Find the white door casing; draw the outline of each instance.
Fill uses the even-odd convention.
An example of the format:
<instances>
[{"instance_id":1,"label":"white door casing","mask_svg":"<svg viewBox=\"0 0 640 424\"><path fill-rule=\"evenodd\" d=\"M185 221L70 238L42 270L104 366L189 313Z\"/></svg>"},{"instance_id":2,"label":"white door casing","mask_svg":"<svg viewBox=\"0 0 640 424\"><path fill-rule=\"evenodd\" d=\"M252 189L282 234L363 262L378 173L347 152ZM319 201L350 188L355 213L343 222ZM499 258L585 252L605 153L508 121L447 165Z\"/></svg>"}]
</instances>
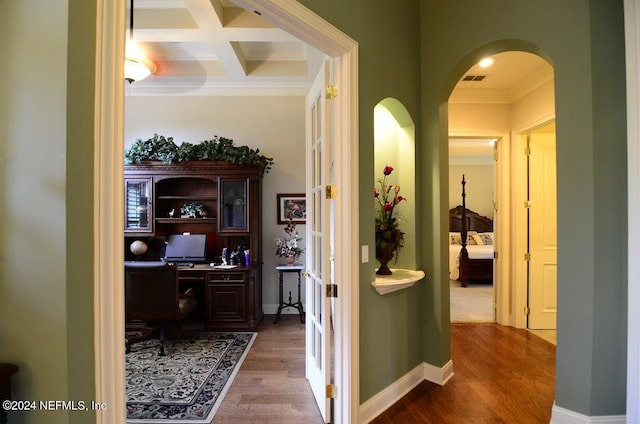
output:
<instances>
[{"instance_id":1,"label":"white door casing","mask_svg":"<svg viewBox=\"0 0 640 424\"><path fill-rule=\"evenodd\" d=\"M123 257L121 238L123 198L122 187L122 149L113 149L113 142L122 145L123 123L123 74L125 5L119 2L111 3L99 0L97 8L98 25L96 46L97 58L96 90L95 185L96 212L95 259L95 328L96 398L113 407L96 416L97 422L123 422L125 417L124 394L124 360L123 356L113 354L115 346L124 345L122 330L124 297L122 272L116 271L122 267ZM341 141L336 147L336 170L342 170L335 175L343 198L336 201L336 221L340 229L336 234L336 255L343 259L336 267L337 278L343 281L359 281L358 252L358 107L358 46L356 42L294 0L237 0L248 10L260 10L263 17L293 35L332 56L337 64L336 79L342 94L336 101L336 115L340 118L333 130ZM358 344L358 298L353 287L347 284L342 288L336 310L340 327L336 329L336 377L339 389L335 423L358 422L359 387ZM108 208L99 207L101 203L110 204Z\"/></svg>"}]
</instances>

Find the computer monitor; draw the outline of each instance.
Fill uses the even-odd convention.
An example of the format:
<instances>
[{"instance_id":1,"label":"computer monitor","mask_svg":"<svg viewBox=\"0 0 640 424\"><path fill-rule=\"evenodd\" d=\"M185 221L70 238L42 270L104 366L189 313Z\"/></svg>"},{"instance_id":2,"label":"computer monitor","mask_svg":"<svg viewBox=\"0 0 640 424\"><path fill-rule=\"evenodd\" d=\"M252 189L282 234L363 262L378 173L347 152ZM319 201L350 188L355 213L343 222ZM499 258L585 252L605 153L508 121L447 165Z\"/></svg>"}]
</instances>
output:
<instances>
[{"instance_id":1,"label":"computer monitor","mask_svg":"<svg viewBox=\"0 0 640 424\"><path fill-rule=\"evenodd\" d=\"M205 262L206 258L207 234L173 234L168 237L166 244L164 259L165 261L174 262Z\"/></svg>"}]
</instances>

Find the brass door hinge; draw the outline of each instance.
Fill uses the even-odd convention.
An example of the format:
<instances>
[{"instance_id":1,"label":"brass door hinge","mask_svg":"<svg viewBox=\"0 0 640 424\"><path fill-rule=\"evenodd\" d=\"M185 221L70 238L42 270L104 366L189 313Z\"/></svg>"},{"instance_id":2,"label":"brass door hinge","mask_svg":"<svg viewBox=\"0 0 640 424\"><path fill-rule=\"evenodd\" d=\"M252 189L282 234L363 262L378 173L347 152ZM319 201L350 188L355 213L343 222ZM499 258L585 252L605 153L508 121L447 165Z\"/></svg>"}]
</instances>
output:
<instances>
[{"instance_id":1,"label":"brass door hinge","mask_svg":"<svg viewBox=\"0 0 640 424\"><path fill-rule=\"evenodd\" d=\"M527 146L524 150L524 152L526 156L530 156L531 152L531 151L530 147Z\"/></svg>"},{"instance_id":2,"label":"brass door hinge","mask_svg":"<svg viewBox=\"0 0 640 424\"><path fill-rule=\"evenodd\" d=\"M330 398L333 399L337 397L337 386L333 384L330 384L326 385L326 398Z\"/></svg>"},{"instance_id":3,"label":"brass door hinge","mask_svg":"<svg viewBox=\"0 0 640 424\"><path fill-rule=\"evenodd\" d=\"M525 261L530 261L531 259L531 254L529 253L525 253L524 256Z\"/></svg>"},{"instance_id":4,"label":"brass door hinge","mask_svg":"<svg viewBox=\"0 0 640 424\"><path fill-rule=\"evenodd\" d=\"M327 284L326 287L326 297L329 298L337 298L338 296L338 288L337 284Z\"/></svg>"},{"instance_id":5,"label":"brass door hinge","mask_svg":"<svg viewBox=\"0 0 640 424\"><path fill-rule=\"evenodd\" d=\"M333 185L327 185L325 188L325 195L326 199L333 199L337 198L337 186Z\"/></svg>"},{"instance_id":6,"label":"brass door hinge","mask_svg":"<svg viewBox=\"0 0 640 424\"><path fill-rule=\"evenodd\" d=\"M498 202L496 201L494 201L493 205L494 211L498 211Z\"/></svg>"},{"instance_id":7,"label":"brass door hinge","mask_svg":"<svg viewBox=\"0 0 640 424\"><path fill-rule=\"evenodd\" d=\"M531 202L530 200L526 200L524 203L524 207L528 209L529 208L531 208Z\"/></svg>"},{"instance_id":8,"label":"brass door hinge","mask_svg":"<svg viewBox=\"0 0 640 424\"><path fill-rule=\"evenodd\" d=\"M337 87L336 85L327 85L325 88L325 95L326 99L334 99L336 98L338 94Z\"/></svg>"},{"instance_id":9,"label":"brass door hinge","mask_svg":"<svg viewBox=\"0 0 640 424\"><path fill-rule=\"evenodd\" d=\"M530 315L530 309L529 307L525 307L524 310L524 314L526 315Z\"/></svg>"}]
</instances>

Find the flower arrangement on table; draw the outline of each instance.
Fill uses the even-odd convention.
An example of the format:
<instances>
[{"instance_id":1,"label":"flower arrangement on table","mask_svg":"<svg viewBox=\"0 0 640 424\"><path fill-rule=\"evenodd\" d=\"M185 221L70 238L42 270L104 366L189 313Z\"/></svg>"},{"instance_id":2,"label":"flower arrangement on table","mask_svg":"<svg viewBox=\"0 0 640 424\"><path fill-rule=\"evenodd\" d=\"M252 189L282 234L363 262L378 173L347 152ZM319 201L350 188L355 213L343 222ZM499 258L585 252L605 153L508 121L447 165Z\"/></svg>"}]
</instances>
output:
<instances>
[{"instance_id":1,"label":"flower arrangement on table","mask_svg":"<svg viewBox=\"0 0 640 424\"><path fill-rule=\"evenodd\" d=\"M403 245L405 233L400 230L398 218L394 215L395 207L401 202L407 199L400 195L400 186L387 183L388 176L392 173L393 167L386 165L383 171L383 178L377 180L378 186L374 188L374 196L376 201L375 224L375 248L376 258L381 264L380 268L375 272L380 275L391 275L392 273L388 266L388 264L395 255L396 261L400 250Z\"/></svg>"},{"instance_id":2,"label":"flower arrangement on table","mask_svg":"<svg viewBox=\"0 0 640 424\"><path fill-rule=\"evenodd\" d=\"M282 238L275 238L276 251L276 255L280 257L284 257L287 262L291 264L295 263L300 255L304 254L304 250L299 246L299 242L303 239L296 229L296 224L290 219L289 219L284 229L286 236Z\"/></svg>"}]
</instances>

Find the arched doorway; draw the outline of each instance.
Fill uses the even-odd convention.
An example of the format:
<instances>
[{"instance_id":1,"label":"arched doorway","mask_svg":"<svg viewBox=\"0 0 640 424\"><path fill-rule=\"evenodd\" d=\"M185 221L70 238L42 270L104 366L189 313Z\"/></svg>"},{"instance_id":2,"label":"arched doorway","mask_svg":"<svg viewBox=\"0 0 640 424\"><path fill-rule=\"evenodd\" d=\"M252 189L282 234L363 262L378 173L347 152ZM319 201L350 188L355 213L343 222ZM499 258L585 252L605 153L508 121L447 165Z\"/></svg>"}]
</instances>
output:
<instances>
[{"instance_id":1,"label":"arched doorway","mask_svg":"<svg viewBox=\"0 0 640 424\"><path fill-rule=\"evenodd\" d=\"M493 205L492 216L494 220L494 249L498 258L494 261L494 278L496 321L501 324L526 328L529 296L526 281L528 271L527 262L523 267L518 258L525 257L520 245L528 246L527 221L522 222L515 218L522 215L522 209L526 207L524 201L518 202L526 191L526 163L522 158L526 152L517 144L517 133L526 129L538 127L543 122L553 118L555 108L553 70L546 60L536 55L522 51L508 51L485 55L494 59L494 65L484 69L476 63L460 72L460 80L453 90L449 99L449 137L475 139L479 142L496 139L495 150L490 153L494 162L493 179L493 200L481 199ZM450 181L450 191L459 186L460 181ZM523 243L517 236L522 234L526 236ZM475 53L476 62L484 55Z\"/></svg>"}]
</instances>

